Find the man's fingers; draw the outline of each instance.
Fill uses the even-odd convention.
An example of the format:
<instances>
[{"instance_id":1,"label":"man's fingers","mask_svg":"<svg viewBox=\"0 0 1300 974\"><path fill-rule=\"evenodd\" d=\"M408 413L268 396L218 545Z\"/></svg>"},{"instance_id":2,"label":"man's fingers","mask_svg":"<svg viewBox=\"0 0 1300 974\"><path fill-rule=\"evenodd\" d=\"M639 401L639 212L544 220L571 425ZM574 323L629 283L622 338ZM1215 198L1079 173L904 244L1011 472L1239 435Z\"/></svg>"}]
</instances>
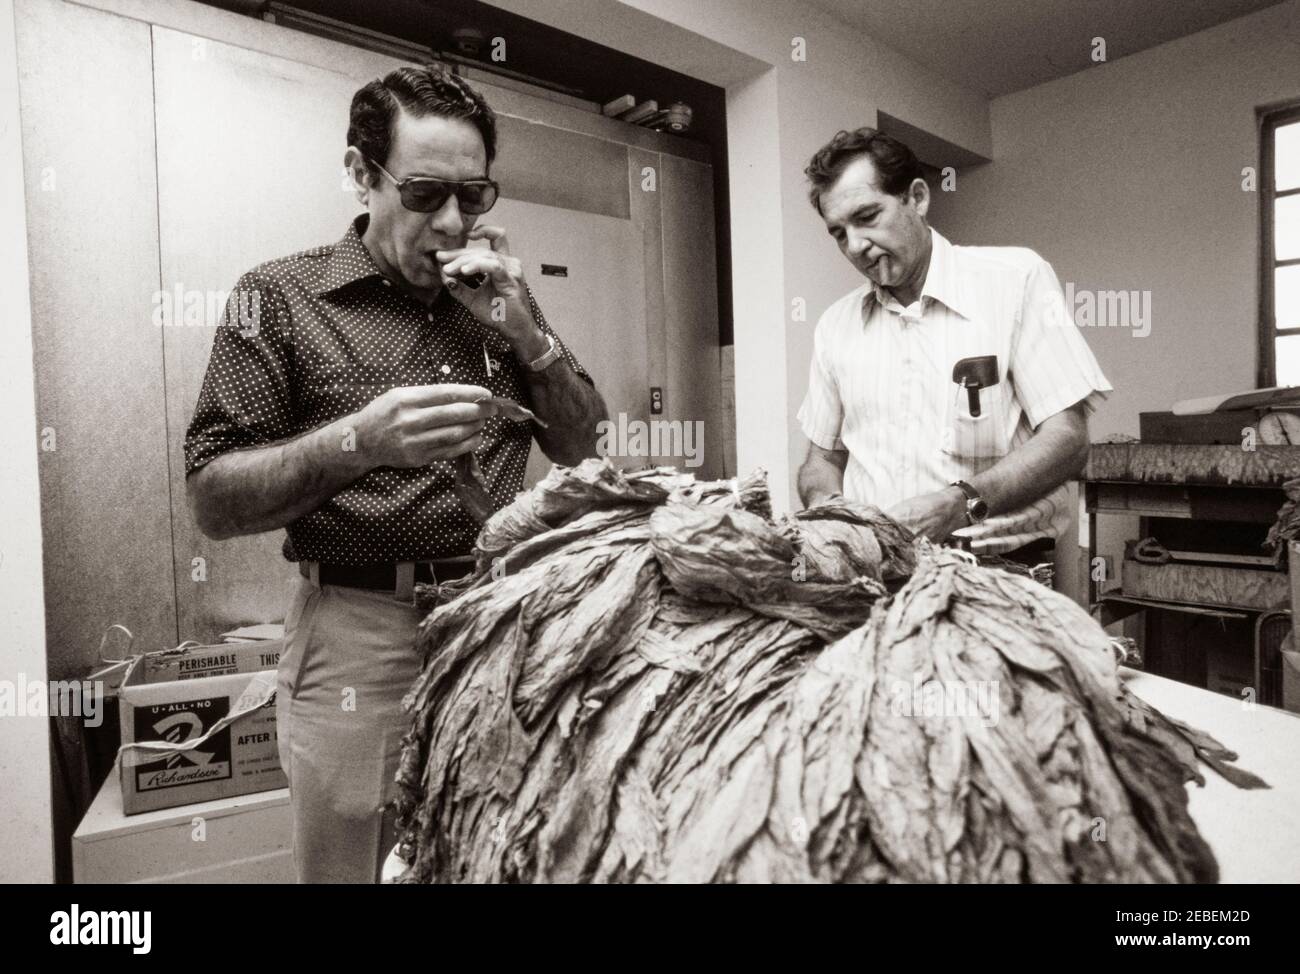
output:
<instances>
[{"instance_id":1,"label":"man's fingers","mask_svg":"<svg viewBox=\"0 0 1300 974\"><path fill-rule=\"evenodd\" d=\"M472 441L476 444L468 449L476 449L481 440L482 423L466 423L438 427L416 434L408 439L408 445L422 452L426 451L452 449ZM464 451L456 448L449 456Z\"/></svg>"},{"instance_id":2,"label":"man's fingers","mask_svg":"<svg viewBox=\"0 0 1300 974\"><path fill-rule=\"evenodd\" d=\"M499 226L485 225L480 225L471 230L467 235L467 239L484 239L488 240L492 250L501 254L510 255L509 246L505 230Z\"/></svg>"},{"instance_id":3,"label":"man's fingers","mask_svg":"<svg viewBox=\"0 0 1300 974\"><path fill-rule=\"evenodd\" d=\"M452 383L405 387L401 389L403 404L419 407L435 406L459 403L477 403L491 398L491 391L482 386L453 384Z\"/></svg>"},{"instance_id":4,"label":"man's fingers","mask_svg":"<svg viewBox=\"0 0 1300 974\"><path fill-rule=\"evenodd\" d=\"M502 265L500 260L482 251L461 256L449 262L443 266L443 271L449 278L458 274L470 275L476 273L485 273L497 277Z\"/></svg>"},{"instance_id":5,"label":"man's fingers","mask_svg":"<svg viewBox=\"0 0 1300 974\"><path fill-rule=\"evenodd\" d=\"M429 463L439 460L450 460L463 454L476 452L482 445L482 435L474 435L470 437L446 444L435 443L425 444L419 447L423 463Z\"/></svg>"},{"instance_id":6,"label":"man's fingers","mask_svg":"<svg viewBox=\"0 0 1300 974\"><path fill-rule=\"evenodd\" d=\"M489 401L482 404L461 403L423 408L409 413L405 425L412 435L417 435L427 430L470 424L482 425L485 420L496 415L499 409Z\"/></svg>"}]
</instances>

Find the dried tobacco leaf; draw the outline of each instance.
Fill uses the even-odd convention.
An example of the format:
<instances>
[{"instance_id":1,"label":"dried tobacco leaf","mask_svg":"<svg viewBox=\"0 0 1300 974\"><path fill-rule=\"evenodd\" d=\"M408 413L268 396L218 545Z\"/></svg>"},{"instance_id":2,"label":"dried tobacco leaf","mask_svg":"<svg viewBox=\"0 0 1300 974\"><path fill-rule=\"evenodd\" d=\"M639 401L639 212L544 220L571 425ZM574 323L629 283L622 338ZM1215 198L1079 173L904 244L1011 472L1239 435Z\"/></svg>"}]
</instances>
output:
<instances>
[{"instance_id":1,"label":"dried tobacco leaf","mask_svg":"<svg viewBox=\"0 0 1300 974\"><path fill-rule=\"evenodd\" d=\"M454 461L455 474L454 487L458 499L475 520L481 523L489 519L495 511L496 506L476 456L472 453L464 453L457 456ZM545 429L548 425L525 407L508 398L490 396L476 401L489 402L497 407L499 415L516 422L533 422Z\"/></svg>"},{"instance_id":2,"label":"dried tobacco leaf","mask_svg":"<svg viewBox=\"0 0 1300 974\"><path fill-rule=\"evenodd\" d=\"M1270 528L1264 545L1274 550L1284 543L1300 537L1300 479L1294 479L1283 483L1283 490L1287 499L1279 509L1274 523Z\"/></svg>"},{"instance_id":3,"label":"dried tobacco leaf","mask_svg":"<svg viewBox=\"0 0 1300 974\"><path fill-rule=\"evenodd\" d=\"M490 402L498 408L499 414L512 421L519 422L532 422L544 429L549 428L547 423L536 415L530 410L513 400L505 397L495 396L490 396L476 401L481 402Z\"/></svg>"},{"instance_id":4,"label":"dried tobacco leaf","mask_svg":"<svg viewBox=\"0 0 1300 974\"><path fill-rule=\"evenodd\" d=\"M495 504L475 454L466 451L455 458L455 493L462 506L480 523L485 521L494 513Z\"/></svg>"},{"instance_id":5,"label":"dried tobacco leaf","mask_svg":"<svg viewBox=\"0 0 1300 974\"><path fill-rule=\"evenodd\" d=\"M418 640L429 661L406 701L412 717L399 772L398 818L407 881L781 882L1211 882L1218 868L1187 813L1186 781L1199 779L1198 758L1247 785L1263 783L1224 764L1234 756L1204 735L1171 721L1125 691L1106 632L1072 602L1025 577L982 567L960 553L929 547L867 505L835 503L773 521L762 476L709 484L668 469L625 474L597 460L551 474L484 525L476 573L423 621Z\"/></svg>"}]
</instances>

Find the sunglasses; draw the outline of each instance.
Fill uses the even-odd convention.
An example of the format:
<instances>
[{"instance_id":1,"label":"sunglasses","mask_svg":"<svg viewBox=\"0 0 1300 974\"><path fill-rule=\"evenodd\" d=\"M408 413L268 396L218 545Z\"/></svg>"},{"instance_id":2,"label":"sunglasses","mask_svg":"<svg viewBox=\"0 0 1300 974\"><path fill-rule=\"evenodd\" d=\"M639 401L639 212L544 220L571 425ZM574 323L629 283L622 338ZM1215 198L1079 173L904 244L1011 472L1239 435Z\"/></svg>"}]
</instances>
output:
<instances>
[{"instance_id":1,"label":"sunglasses","mask_svg":"<svg viewBox=\"0 0 1300 974\"><path fill-rule=\"evenodd\" d=\"M410 176L399 180L376 162L368 160L396 186L403 206L412 212L429 213L439 211L453 194L457 197L459 209L467 215L478 215L488 212L496 202L499 194L499 186L495 181L488 179L453 181L421 176Z\"/></svg>"}]
</instances>

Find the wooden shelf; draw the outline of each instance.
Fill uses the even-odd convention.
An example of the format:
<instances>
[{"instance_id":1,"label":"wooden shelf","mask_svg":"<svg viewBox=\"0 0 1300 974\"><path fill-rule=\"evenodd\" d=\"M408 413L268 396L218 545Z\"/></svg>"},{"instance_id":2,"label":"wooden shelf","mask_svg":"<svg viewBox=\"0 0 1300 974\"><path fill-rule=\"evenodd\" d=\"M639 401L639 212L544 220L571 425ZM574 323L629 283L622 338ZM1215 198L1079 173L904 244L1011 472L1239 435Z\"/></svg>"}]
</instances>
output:
<instances>
[{"instance_id":1,"label":"wooden shelf","mask_svg":"<svg viewBox=\"0 0 1300 974\"><path fill-rule=\"evenodd\" d=\"M1279 488L1264 487L1240 488L1107 482L1088 483L1088 512L1123 515L1272 524L1285 497Z\"/></svg>"},{"instance_id":2,"label":"wooden shelf","mask_svg":"<svg viewBox=\"0 0 1300 974\"><path fill-rule=\"evenodd\" d=\"M1157 609L1229 619L1248 619L1257 614L1276 610L1241 607L1227 607L1207 603L1166 601L1126 595L1119 589L1113 589L1101 595L1091 607L1091 612L1100 616L1099 620L1104 627L1146 609Z\"/></svg>"},{"instance_id":3,"label":"wooden shelf","mask_svg":"<svg viewBox=\"0 0 1300 974\"><path fill-rule=\"evenodd\" d=\"M1125 557L1121 572L1121 587L1128 597L1149 599L1154 601L1217 606L1225 609L1264 611L1290 609L1289 578L1287 572L1266 568L1178 563L1150 564Z\"/></svg>"}]
</instances>

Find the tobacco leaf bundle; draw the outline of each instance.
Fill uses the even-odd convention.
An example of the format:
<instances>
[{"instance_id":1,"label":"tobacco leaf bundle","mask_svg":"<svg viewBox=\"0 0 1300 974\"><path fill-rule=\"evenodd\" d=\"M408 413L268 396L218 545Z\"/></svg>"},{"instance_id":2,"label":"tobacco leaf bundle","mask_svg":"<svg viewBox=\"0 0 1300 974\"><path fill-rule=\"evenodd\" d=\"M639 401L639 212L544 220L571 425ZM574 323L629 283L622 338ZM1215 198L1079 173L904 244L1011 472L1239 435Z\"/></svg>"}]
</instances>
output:
<instances>
[{"instance_id":1,"label":"tobacco leaf bundle","mask_svg":"<svg viewBox=\"0 0 1300 974\"><path fill-rule=\"evenodd\" d=\"M1026 578L978 566L967 556L919 543L874 507L842 501L774 521L762 476L705 484L666 468L625 475L606 463L591 461L553 473L484 525L475 575L422 593L432 609L418 631L427 664L405 701L412 717L398 776L399 851L411 882L1024 881L1213 881L1218 867L1187 813L1186 780L1199 779L1198 756L1251 787L1263 783L1224 764L1235 757L1201 734L1168 720L1123 690L1105 632L1071 601Z\"/></svg>"},{"instance_id":2,"label":"tobacco leaf bundle","mask_svg":"<svg viewBox=\"0 0 1300 974\"><path fill-rule=\"evenodd\" d=\"M1300 537L1300 479L1293 479L1283 483L1283 490L1287 499L1279 509L1274 523L1270 528L1264 545L1273 550L1287 542Z\"/></svg>"}]
</instances>

